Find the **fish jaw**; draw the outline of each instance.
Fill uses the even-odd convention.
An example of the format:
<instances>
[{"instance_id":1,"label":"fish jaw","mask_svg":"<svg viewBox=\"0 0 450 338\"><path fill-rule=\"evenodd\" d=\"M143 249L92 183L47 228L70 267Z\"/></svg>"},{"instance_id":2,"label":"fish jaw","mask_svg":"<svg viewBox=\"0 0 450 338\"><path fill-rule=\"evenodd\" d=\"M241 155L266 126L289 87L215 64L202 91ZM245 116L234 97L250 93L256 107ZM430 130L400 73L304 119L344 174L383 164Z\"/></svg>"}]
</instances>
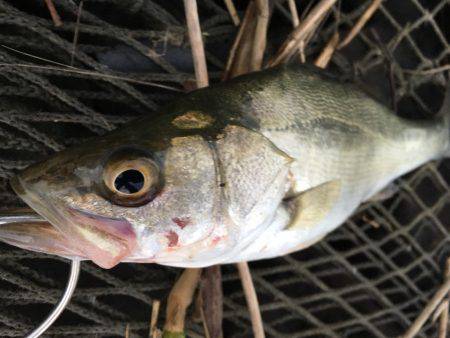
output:
<instances>
[{"instance_id":1,"label":"fish jaw","mask_svg":"<svg viewBox=\"0 0 450 338\"><path fill-rule=\"evenodd\" d=\"M72 259L76 258L81 260L86 258L83 253L73 247L68 239L64 237L61 233L48 222L37 222L6 223L0 226L0 240L8 244L27 250L56 255Z\"/></svg>"},{"instance_id":2,"label":"fish jaw","mask_svg":"<svg viewBox=\"0 0 450 338\"><path fill-rule=\"evenodd\" d=\"M50 223L64 239L59 241L57 244L65 243L66 247L71 247L71 251L78 253L104 268L112 268L133 252L137 245L137 239L132 224L125 219L110 218L98 215L70 207L53 199L49 194L44 194L39 191L47 189L38 189L35 184L24 179L22 179L20 175L15 177L11 181L11 185L14 191L33 209ZM40 246L37 251L60 255L60 251L54 247ZM44 242L35 240L35 243L39 243Z\"/></svg>"}]
</instances>

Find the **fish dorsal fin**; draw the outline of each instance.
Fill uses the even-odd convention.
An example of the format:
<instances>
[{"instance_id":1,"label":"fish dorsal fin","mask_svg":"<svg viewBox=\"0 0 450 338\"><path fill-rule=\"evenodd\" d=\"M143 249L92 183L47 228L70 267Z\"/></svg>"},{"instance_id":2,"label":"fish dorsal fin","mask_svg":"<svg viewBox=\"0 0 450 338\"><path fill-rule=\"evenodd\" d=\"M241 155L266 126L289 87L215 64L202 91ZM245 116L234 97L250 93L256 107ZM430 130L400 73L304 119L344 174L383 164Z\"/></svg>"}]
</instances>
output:
<instances>
[{"instance_id":1,"label":"fish dorsal fin","mask_svg":"<svg viewBox=\"0 0 450 338\"><path fill-rule=\"evenodd\" d=\"M331 210L337 201L339 197L341 189L341 182L338 180L333 180L310 189L301 193L295 197L291 198L287 203L292 211L292 216L291 221L287 228L289 230L296 230L310 228L314 226L324 219Z\"/></svg>"}]
</instances>

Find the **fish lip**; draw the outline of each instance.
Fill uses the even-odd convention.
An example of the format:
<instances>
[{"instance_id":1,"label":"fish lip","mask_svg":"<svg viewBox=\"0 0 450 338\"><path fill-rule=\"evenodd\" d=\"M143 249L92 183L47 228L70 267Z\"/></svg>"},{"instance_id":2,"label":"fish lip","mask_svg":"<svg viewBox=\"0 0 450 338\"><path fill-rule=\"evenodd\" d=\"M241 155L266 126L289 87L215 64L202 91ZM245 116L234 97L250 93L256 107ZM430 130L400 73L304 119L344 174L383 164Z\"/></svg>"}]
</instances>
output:
<instances>
[{"instance_id":1,"label":"fish lip","mask_svg":"<svg viewBox=\"0 0 450 338\"><path fill-rule=\"evenodd\" d=\"M18 175L10 179L10 184L15 193L30 207L49 222L57 230L78 250L95 263L104 268L111 268L120 263L123 259L131 254L137 245L136 234L130 222L124 219L111 218L94 214L83 210L70 207L52 200L29 185ZM86 224L76 223L84 220L89 219L89 230L96 232L101 235L107 235L113 244L115 244L117 249L115 253L102 249L91 241L89 241L81 235L79 228L86 228ZM122 231L116 231L110 226L116 224ZM69 230L69 233L63 230Z\"/></svg>"},{"instance_id":2,"label":"fish lip","mask_svg":"<svg viewBox=\"0 0 450 338\"><path fill-rule=\"evenodd\" d=\"M66 239L60 235L59 231L52 226L50 234L43 224L49 224L49 222L32 222L6 223L0 226L0 240L6 243L26 250L31 250L31 251L56 254L69 259L77 259L82 260L87 258L81 253L76 251L72 246L68 244ZM54 234L59 234L60 237L55 238ZM39 234L36 233L36 228L39 228Z\"/></svg>"}]
</instances>

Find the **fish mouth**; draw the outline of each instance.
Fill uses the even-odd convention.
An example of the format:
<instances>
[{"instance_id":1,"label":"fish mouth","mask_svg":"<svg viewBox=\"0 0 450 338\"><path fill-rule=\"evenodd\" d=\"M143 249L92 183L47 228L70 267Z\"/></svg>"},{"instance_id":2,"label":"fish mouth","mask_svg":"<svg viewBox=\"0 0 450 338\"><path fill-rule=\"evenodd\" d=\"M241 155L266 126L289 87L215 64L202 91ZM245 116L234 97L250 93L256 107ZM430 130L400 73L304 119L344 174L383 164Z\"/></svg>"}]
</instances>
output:
<instances>
[{"instance_id":1,"label":"fish mouth","mask_svg":"<svg viewBox=\"0 0 450 338\"><path fill-rule=\"evenodd\" d=\"M22 198L26 204L48 221L57 231L62 236L61 240L70 252L82 253L83 256L91 260L102 268L111 268L120 263L123 259L131 254L137 245L136 235L130 222L124 219L111 218L95 214L68 206L63 203L54 200L52 197L42 193L33 184L29 184L19 176L12 177L10 182L11 186L18 196ZM47 247L47 250L35 250L52 254L55 254L54 250ZM56 244L61 247L61 243ZM58 251L55 253L61 255Z\"/></svg>"},{"instance_id":2,"label":"fish mouth","mask_svg":"<svg viewBox=\"0 0 450 338\"><path fill-rule=\"evenodd\" d=\"M57 255L71 259L85 259L84 254L80 252L69 243L67 239L60 234L51 224L45 221L23 221L19 222L13 222L0 225L0 240L9 244L23 249Z\"/></svg>"}]
</instances>

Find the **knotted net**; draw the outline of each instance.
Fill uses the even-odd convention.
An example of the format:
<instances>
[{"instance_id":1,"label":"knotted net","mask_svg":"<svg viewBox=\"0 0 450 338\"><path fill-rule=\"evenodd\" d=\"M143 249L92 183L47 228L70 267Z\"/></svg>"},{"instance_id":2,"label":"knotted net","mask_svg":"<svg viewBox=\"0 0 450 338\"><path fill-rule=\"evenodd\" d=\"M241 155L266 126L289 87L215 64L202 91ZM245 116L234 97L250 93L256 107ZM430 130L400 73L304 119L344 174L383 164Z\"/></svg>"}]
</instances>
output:
<instances>
[{"instance_id":1,"label":"knotted net","mask_svg":"<svg viewBox=\"0 0 450 338\"><path fill-rule=\"evenodd\" d=\"M80 1L64 0L53 1L63 25L56 27L44 0L0 0L0 44L27 53L67 65L116 76L107 78L57 70L51 67L60 67L0 46L0 208L11 208L21 204L8 185L8 178L16 171L54 152L107 131L135 117L152 114L177 94L172 91L145 85L141 82L156 82L181 88L184 83L194 79L187 40L182 1L146 0L84 0L79 26L76 22ZM362 205L351 220L313 247L289 256L250 264L259 298L267 337L394 337L404 332L443 281L445 262L450 253L450 161L432 162L398 180L400 191L390 200ZM330 66L348 77L361 80L378 96L404 116L432 115L440 107L445 79L442 72L421 72L448 64L450 52L450 0L385 0L368 23L348 47L336 52ZM79 286L67 310L47 334L53 337L123 337L128 324L131 338L147 336L152 300L165 299L179 270L152 265L122 264L111 270L102 270L89 263L83 265ZM2 244L0 248L0 337L21 336L45 316L60 296L68 269L67 261L18 249ZM211 80L219 81L232 42L237 30L221 0L198 0ZM234 266L224 266L224 331L226 337L252 337L252 332L245 300ZM336 6L306 48L306 58L312 61L336 29L345 33L352 27L371 2L342 0ZM268 54L272 53L292 29L290 13L285 1L273 1L274 10L268 36ZM430 337L436 332L436 324L427 323L420 333L419 337ZM200 325L189 324L192 336L204 334ZM241 15L247 2L234 1ZM297 1L300 14L307 6L309 1ZM75 52L73 46L75 30L78 36ZM126 77L142 83L126 81L118 77Z\"/></svg>"}]
</instances>

